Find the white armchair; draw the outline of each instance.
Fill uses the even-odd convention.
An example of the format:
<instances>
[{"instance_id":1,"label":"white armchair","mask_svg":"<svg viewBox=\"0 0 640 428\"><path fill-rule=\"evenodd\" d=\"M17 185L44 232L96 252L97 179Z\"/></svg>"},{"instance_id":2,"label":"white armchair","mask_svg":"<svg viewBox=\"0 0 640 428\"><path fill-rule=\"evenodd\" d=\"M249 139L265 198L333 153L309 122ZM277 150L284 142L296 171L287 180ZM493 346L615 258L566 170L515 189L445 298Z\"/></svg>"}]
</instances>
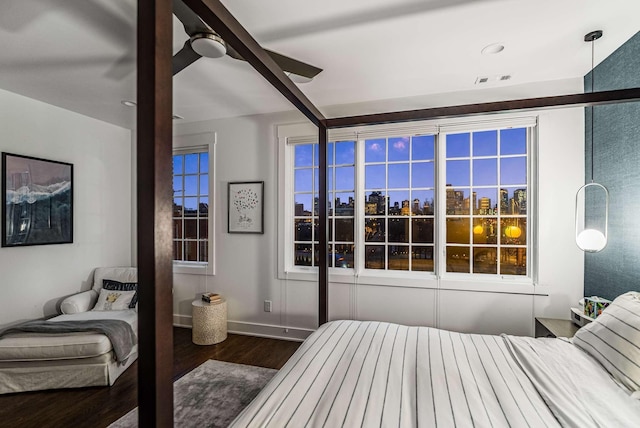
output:
<instances>
[{"instance_id":1,"label":"white armchair","mask_svg":"<svg viewBox=\"0 0 640 428\"><path fill-rule=\"evenodd\" d=\"M63 314L74 314L91 310L94 307L100 293L104 279L109 279L125 283L133 282L137 282L137 269L130 267L110 267L106 268L96 268L94 272L94 277L92 289L87 291L81 292L68 297L61 302L61 310Z\"/></svg>"}]
</instances>

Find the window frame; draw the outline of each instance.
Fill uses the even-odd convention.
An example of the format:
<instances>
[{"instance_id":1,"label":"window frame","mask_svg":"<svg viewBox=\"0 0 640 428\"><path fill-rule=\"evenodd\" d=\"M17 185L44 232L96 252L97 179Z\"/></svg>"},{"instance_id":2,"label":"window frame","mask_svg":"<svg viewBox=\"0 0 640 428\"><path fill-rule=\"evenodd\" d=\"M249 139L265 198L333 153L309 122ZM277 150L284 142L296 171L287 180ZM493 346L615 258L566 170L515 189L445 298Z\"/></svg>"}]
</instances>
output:
<instances>
[{"instance_id":1,"label":"window frame","mask_svg":"<svg viewBox=\"0 0 640 428\"><path fill-rule=\"evenodd\" d=\"M215 275L215 214L216 196L215 185L216 181L215 176L215 152L217 137L216 133L206 133L204 134L199 134L179 136L174 136L172 155L182 155L205 152L208 153L208 183L209 189L208 193L209 207L207 220L208 232L207 240L208 244L208 262L191 261L173 260L173 273L184 274L209 275Z\"/></svg>"},{"instance_id":2,"label":"window frame","mask_svg":"<svg viewBox=\"0 0 640 428\"><path fill-rule=\"evenodd\" d=\"M404 287L437 288L442 280L458 284L482 283L499 283L498 290L506 290L515 285L515 293L523 285L536 285L538 276L538 256L537 252L538 232L537 216L538 116L523 116L515 114L495 114L473 121L463 118L434 121L424 121L407 124L389 124L329 130L328 142L351 140L356 141L355 182L356 203L354 225L355 252L353 269L329 267L329 281L337 283L353 283L394 286L401 280ZM374 138L433 134L435 138L435 189L434 194L436 201L446 201L445 170L443 166L445 152L442 148L442 140L446 134L515 128L520 127L527 129L527 254L527 275L510 275L446 272L446 221L439 221L446 218L446 204L437 202L434 214L434 272L364 269L364 233L365 207L361 200L364 189L364 140ZM317 267L295 266L292 259L293 249L293 215L294 145L302 143L317 143L317 129L307 124L277 125L277 136L279 144L279 206L282 211L278 213L278 255L278 279L316 281L318 277Z\"/></svg>"}]
</instances>

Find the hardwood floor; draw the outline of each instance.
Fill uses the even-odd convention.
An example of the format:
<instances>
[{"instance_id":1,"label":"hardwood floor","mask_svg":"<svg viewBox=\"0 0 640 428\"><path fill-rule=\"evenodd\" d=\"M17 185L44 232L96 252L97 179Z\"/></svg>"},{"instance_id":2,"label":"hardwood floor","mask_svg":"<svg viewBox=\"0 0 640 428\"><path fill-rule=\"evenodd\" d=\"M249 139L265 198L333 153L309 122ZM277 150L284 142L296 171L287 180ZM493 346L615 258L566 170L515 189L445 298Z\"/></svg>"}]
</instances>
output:
<instances>
[{"instance_id":1,"label":"hardwood floor","mask_svg":"<svg viewBox=\"0 0 640 428\"><path fill-rule=\"evenodd\" d=\"M41 427L83 427L98 428L107 426L137 406L137 369L139 361L136 361L124 374L120 376L112 387L96 387L23 393L0 395L0 427L14 428ZM225 341L217 345L201 346L191 343L191 329L174 327L174 381L209 359L278 369L282 367L299 346L300 342L295 342L230 334Z\"/></svg>"}]
</instances>

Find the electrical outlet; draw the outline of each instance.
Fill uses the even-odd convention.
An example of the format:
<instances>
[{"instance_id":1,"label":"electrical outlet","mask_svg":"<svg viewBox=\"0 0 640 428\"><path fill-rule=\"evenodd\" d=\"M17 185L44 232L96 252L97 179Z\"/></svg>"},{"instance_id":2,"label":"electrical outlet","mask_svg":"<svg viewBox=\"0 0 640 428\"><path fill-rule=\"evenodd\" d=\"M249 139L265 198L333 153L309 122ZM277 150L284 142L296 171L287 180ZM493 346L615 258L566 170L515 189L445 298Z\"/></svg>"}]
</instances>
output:
<instances>
[{"instance_id":1,"label":"electrical outlet","mask_svg":"<svg viewBox=\"0 0 640 428\"><path fill-rule=\"evenodd\" d=\"M272 301L269 300L265 300L264 303L264 311L267 312L272 312Z\"/></svg>"}]
</instances>

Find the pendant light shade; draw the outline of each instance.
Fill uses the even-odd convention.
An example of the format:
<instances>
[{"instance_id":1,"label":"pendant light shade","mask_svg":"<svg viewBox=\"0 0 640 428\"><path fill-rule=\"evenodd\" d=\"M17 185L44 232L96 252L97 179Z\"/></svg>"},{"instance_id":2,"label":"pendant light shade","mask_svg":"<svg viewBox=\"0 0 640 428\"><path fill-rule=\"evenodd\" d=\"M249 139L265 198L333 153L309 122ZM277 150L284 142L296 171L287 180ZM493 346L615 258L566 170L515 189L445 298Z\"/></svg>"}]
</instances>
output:
<instances>
[{"instance_id":1,"label":"pendant light shade","mask_svg":"<svg viewBox=\"0 0 640 428\"><path fill-rule=\"evenodd\" d=\"M591 164L591 183L586 184L579 188L576 195L575 217L576 231L576 244L582 251L595 253L602 250L606 247L608 239L608 222L609 200L609 191L601 184L594 182L594 108L592 105L591 110L591 156L590 160ZM580 207L581 193L585 204L584 210L586 214L586 190L591 187L598 192L593 194L589 201L595 201L594 206L597 206L598 198L604 198L604 223L598 228L593 227L585 228L580 228ZM584 37L584 42L590 42L592 50L591 57L591 91L593 94L595 77L594 72L594 42L603 35L602 31L597 30L589 33ZM596 196L599 192L602 195Z\"/></svg>"}]
</instances>

